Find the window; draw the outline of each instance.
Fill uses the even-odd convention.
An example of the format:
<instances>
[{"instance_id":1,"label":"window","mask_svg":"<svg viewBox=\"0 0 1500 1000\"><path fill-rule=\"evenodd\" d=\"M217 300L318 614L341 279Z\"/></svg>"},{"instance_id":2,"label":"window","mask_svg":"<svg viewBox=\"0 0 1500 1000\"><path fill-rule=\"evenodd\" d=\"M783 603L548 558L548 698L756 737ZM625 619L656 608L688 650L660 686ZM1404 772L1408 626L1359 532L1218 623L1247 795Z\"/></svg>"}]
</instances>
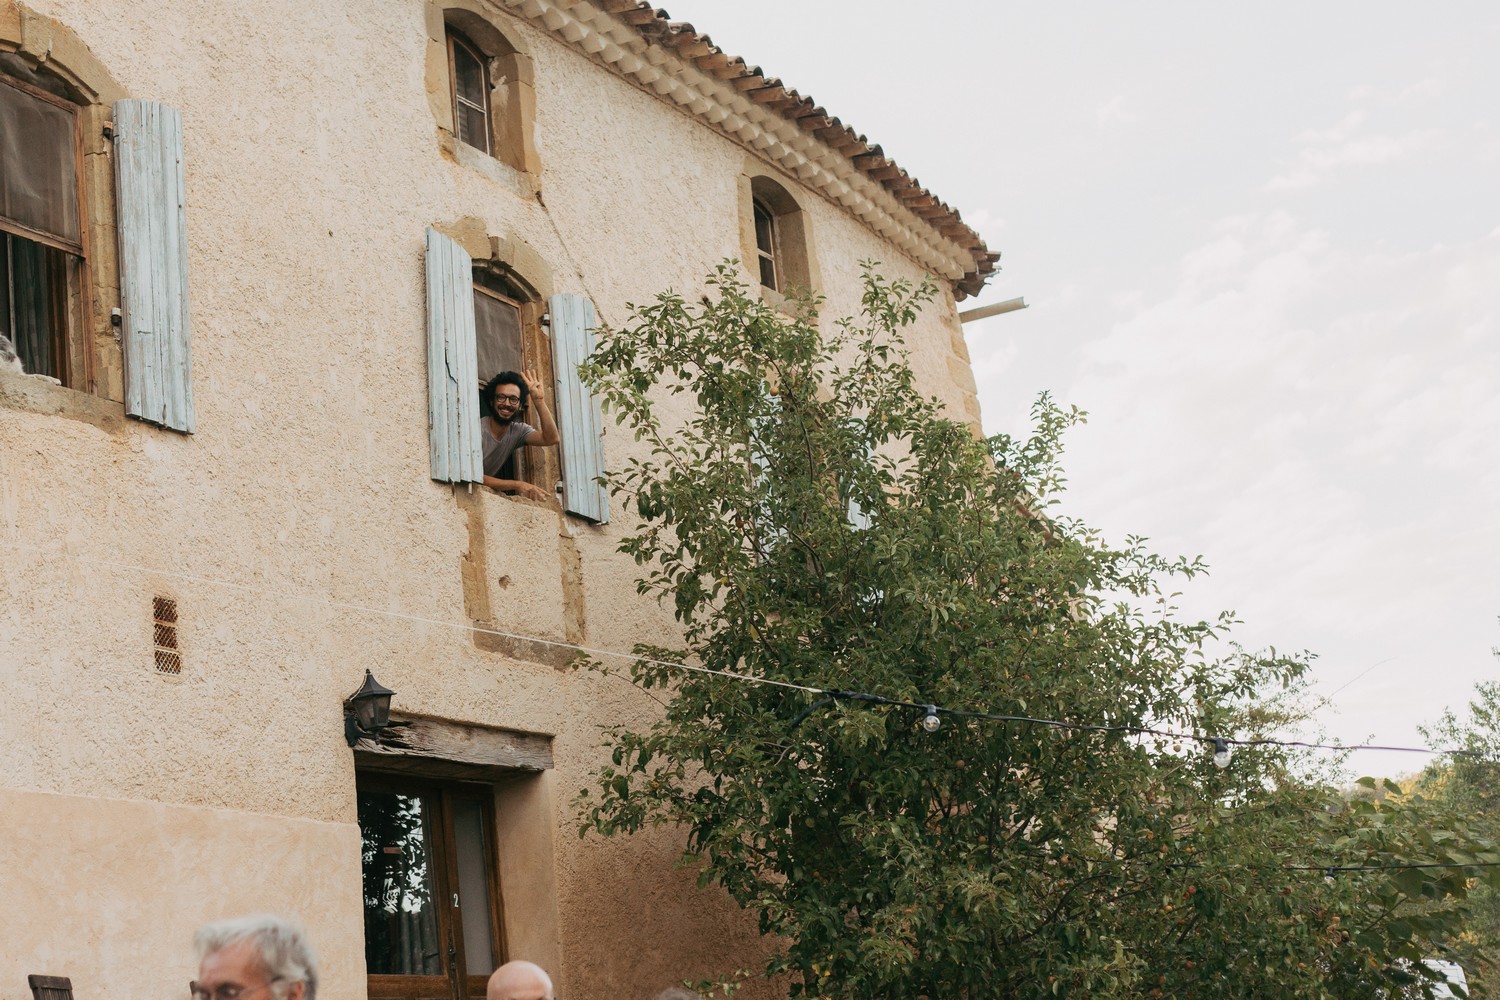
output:
<instances>
[{"instance_id":1,"label":"window","mask_svg":"<svg viewBox=\"0 0 1500 1000\"><path fill-rule=\"evenodd\" d=\"M88 388L89 377L84 300L86 265L81 186L82 139L78 105L71 99L67 85L55 77L30 70L13 54L0 54L0 332L12 341L26 371L52 377L71 387Z\"/></svg>"},{"instance_id":2,"label":"window","mask_svg":"<svg viewBox=\"0 0 1500 1000\"><path fill-rule=\"evenodd\" d=\"M191 371L183 121L177 110L154 101L129 99L78 38L56 21L48 23L50 57L39 67L9 48L27 48L28 20L21 19L19 37L6 33L16 23L0 18L0 332L12 340L27 372L49 376L66 387L122 402L126 415L190 434L195 426ZM75 415L95 412L52 397L40 403L40 412Z\"/></svg>"},{"instance_id":3,"label":"window","mask_svg":"<svg viewBox=\"0 0 1500 1000\"><path fill-rule=\"evenodd\" d=\"M488 976L505 958L500 888L497 876L493 793L489 786L361 775L356 790L361 843L365 952L370 998L446 998L460 1000L484 997Z\"/></svg>"},{"instance_id":4,"label":"window","mask_svg":"<svg viewBox=\"0 0 1500 1000\"><path fill-rule=\"evenodd\" d=\"M478 380L484 384L498 372L535 370L544 386L551 388L551 351L539 321L540 308L535 293L506 277L499 267L491 264L477 266L474 271L474 302ZM555 449L520 448L515 453L507 470L503 470L500 478L524 480L552 495L558 476ZM517 417L535 425L534 411L522 411ZM546 401L557 419L556 402L551 392L546 392Z\"/></svg>"},{"instance_id":5,"label":"window","mask_svg":"<svg viewBox=\"0 0 1500 1000\"><path fill-rule=\"evenodd\" d=\"M522 315L524 295L502 277L482 269L476 269L474 285L474 303L476 322L476 344L479 380L484 383L497 372L508 370L522 371L528 365L522 331Z\"/></svg>"},{"instance_id":6,"label":"window","mask_svg":"<svg viewBox=\"0 0 1500 1000\"><path fill-rule=\"evenodd\" d=\"M446 147L461 164L472 167L528 197L533 195L542 169L534 142L535 96L533 63L522 38L502 32L477 0L428 0L428 80L447 82L443 91L429 85L429 102Z\"/></svg>"},{"instance_id":7,"label":"window","mask_svg":"<svg viewBox=\"0 0 1500 1000\"><path fill-rule=\"evenodd\" d=\"M487 154L491 152L490 95L489 74L485 59L477 48L459 33L450 30L447 37L449 51L456 131L459 140Z\"/></svg>"},{"instance_id":8,"label":"window","mask_svg":"<svg viewBox=\"0 0 1500 1000\"><path fill-rule=\"evenodd\" d=\"M772 178L747 172L741 176L740 187L742 258L753 275L772 301L780 302L782 296L795 290L816 291L819 285L818 270L812 244L809 218L787 187Z\"/></svg>"},{"instance_id":9,"label":"window","mask_svg":"<svg viewBox=\"0 0 1500 1000\"><path fill-rule=\"evenodd\" d=\"M525 242L494 237L463 243L430 227L426 235L430 455L432 479L453 484L483 482L479 387L499 370L534 370L557 422L561 440L559 448L524 449L519 477L551 494L558 481L563 483L563 509L603 524L608 520L608 492L597 480L604 470L603 425L599 404L577 375L577 367L591 354L596 317L591 301L578 294L548 294L520 275L523 268L545 287L551 277L543 262ZM476 259L467 246L483 255Z\"/></svg>"},{"instance_id":10,"label":"window","mask_svg":"<svg viewBox=\"0 0 1500 1000\"><path fill-rule=\"evenodd\" d=\"M776 228L774 214L762 201L755 199L753 203L754 224L761 285L772 290L780 290L777 271Z\"/></svg>"}]
</instances>

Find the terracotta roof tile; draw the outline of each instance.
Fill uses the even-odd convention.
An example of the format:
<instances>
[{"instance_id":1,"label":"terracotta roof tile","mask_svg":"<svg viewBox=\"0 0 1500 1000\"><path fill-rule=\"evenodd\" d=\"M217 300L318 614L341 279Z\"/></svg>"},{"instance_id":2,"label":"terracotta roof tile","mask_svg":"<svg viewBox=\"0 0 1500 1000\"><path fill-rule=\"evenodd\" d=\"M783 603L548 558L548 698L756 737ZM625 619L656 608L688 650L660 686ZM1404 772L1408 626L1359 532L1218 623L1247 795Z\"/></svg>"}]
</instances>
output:
<instances>
[{"instance_id":1,"label":"terracotta roof tile","mask_svg":"<svg viewBox=\"0 0 1500 1000\"><path fill-rule=\"evenodd\" d=\"M857 170L885 189L914 214L964 249L973 265L954 285L958 298L976 294L995 271L1000 254L987 248L979 234L963 222L958 211L945 203L885 155L883 149L830 114L810 98L785 87L779 78L767 77L759 66L749 66L743 59L724 52L690 23L672 21L667 11L638 0L599 0L602 8L633 28L648 42L665 46L703 71L731 85L744 96L849 158Z\"/></svg>"}]
</instances>

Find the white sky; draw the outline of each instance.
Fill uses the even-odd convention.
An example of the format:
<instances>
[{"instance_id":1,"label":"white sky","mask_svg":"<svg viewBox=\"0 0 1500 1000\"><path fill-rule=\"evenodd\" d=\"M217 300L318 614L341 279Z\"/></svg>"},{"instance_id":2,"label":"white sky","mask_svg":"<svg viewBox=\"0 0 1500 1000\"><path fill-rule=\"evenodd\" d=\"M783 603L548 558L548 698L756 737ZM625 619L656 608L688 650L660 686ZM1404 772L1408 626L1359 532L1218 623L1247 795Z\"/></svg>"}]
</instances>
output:
<instances>
[{"instance_id":1,"label":"white sky","mask_svg":"<svg viewBox=\"0 0 1500 1000\"><path fill-rule=\"evenodd\" d=\"M970 306L1024 295L1031 308L966 327L988 432L1025 430L1028 405L1042 389L1092 415L1069 439L1067 510L1119 539L1146 534L1159 552L1205 555L1212 575L1189 589L1183 607L1197 614L1236 609L1245 646L1315 651L1317 689L1334 700L1318 719L1326 734L1351 742L1420 743L1415 726L1467 701L1475 681L1500 677L1500 570L1500 59L1500 8L1483 1L1420 5L1388 2L1114 3L673 0L667 9L863 132L973 224L1002 256L1002 272ZM1351 764L1362 773L1402 773L1426 762L1421 755L1362 753Z\"/></svg>"}]
</instances>

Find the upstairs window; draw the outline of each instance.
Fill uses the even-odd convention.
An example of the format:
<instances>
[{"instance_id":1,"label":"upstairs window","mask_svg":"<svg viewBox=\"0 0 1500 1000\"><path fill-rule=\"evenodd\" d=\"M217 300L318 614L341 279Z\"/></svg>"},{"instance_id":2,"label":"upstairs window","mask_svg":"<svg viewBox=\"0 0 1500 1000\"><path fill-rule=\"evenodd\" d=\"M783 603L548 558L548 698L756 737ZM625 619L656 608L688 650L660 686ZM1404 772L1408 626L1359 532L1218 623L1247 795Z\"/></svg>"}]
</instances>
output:
<instances>
[{"instance_id":1,"label":"upstairs window","mask_svg":"<svg viewBox=\"0 0 1500 1000\"><path fill-rule=\"evenodd\" d=\"M483 383L500 371L523 371L529 366L523 330L523 306L528 296L508 280L486 268L476 268L474 275L474 301L476 328L476 345L479 379Z\"/></svg>"},{"instance_id":2,"label":"upstairs window","mask_svg":"<svg viewBox=\"0 0 1500 1000\"><path fill-rule=\"evenodd\" d=\"M26 372L56 379L62 386L122 402L126 415L189 434L195 427L191 367L184 127L179 111L158 102L129 98L63 25L53 22L53 57L39 66L5 47L18 44L0 17L0 333L11 340Z\"/></svg>"},{"instance_id":3,"label":"upstairs window","mask_svg":"<svg viewBox=\"0 0 1500 1000\"><path fill-rule=\"evenodd\" d=\"M432 479L444 483L483 483L481 386L499 371L534 371L555 417L561 439L560 448L526 449L516 476L550 494L556 482L563 483L563 510L600 523L608 522L608 492L598 481L604 471L603 420L598 402L579 378L577 368L591 355L597 319L591 302L583 296L565 293L545 297L498 256L476 259L457 241L429 227L426 236L429 408ZM523 410L517 418L534 425Z\"/></svg>"},{"instance_id":4,"label":"upstairs window","mask_svg":"<svg viewBox=\"0 0 1500 1000\"><path fill-rule=\"evenodd\" d=\"M27 372L52 377L71 387L87 388L84 293L86 256L81 209L82 142L79 110L62 81L28 69L17 56L0 54L0 332L10 339Z\"/></svg>"},{"instance_id":5,"label":"upstairs window","mask_svg":"<svg viewBox=\"0 0 1500 1000\"><path fill-rule=\"evenodd\" d=\"M483 262L475 266L473 275L476 357L479 383L484 384L501 371L534 371L547 389L553 386L551 350L539 321L542 310L538 295L516 279L509 277L493 262ZM556 448L535 449L522 447L517 449L499 478L523 480L551 495L559 476ZM539 424L533 405L517 413L517 418L534 426ZM560 421L552 392L546 392L545 401Z\"/></svg>"},{"instance_id":6,"label":"upstairs window","mask_svg":"<svg viewBox=\"0 0 1500 1000\"><path fill-rule=\"evenodd\" d=\"M449 87L433 86L428 89L429 103L440 130L441 144L458 162L516 190L529 189L528 198L539 182L541 167L534 140L536 102L533 62L522 36L506 34L471 1L461 6L443 6L443 0L428 0L427 71L432 82L446 80Z\"/></svg>"},{"instance_id":7,"label":"upstairs window","mask_svg":"<svg viewBox=\"0 0 1500 1000\"><path fill-rule=\"evenodd\" d=\"M760 280L761 285L772 290L779 291L780 286L778 278L775 215L762 200L754 199L753 204L754 223Z\"/></svg>"},{"instance_id":8,"label":"upstairs window","mask_svg":"<svg viewBox=\"0 0 1500 1000\"><path fill-rule=\"evenodd\" d=\"M487 154L491 154L491 121L489 72L486 59L478 48L458 32L450 30L447 36L449 54L450 76L457 136L460 141Z\"/></svg>"},{"instance_id":9,"label":"upstairs window","mask_svg":"<svg viewBox=\"0 0 1500 1000\"><path fill-rule=\"evenodd\" d=\"M739 195L742 259L769 301L784 303L783 297L797 290L815 292L821 287L812 238L811 221L788 187L766 175L747 173L740 177Z\"/></svg>"}]
</instances>

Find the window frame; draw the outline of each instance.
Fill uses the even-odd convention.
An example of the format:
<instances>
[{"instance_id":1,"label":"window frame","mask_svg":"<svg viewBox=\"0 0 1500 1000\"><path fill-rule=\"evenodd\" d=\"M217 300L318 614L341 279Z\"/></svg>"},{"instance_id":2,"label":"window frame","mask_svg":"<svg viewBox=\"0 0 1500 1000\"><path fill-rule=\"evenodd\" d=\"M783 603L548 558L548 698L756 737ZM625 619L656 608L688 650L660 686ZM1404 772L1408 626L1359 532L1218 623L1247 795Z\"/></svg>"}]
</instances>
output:
<instances>
[{"instance_id":1,"label":"window frame","mask_svg":"<svg viewBox=\"0 0 1500 1000\"><path fill-rule=\"evenodd\" d=\"M801 293L819 294L822 284L814 242L812 217L801 202L792 179L772 176L764 170L764 163L748 157L737 185L741 265L751 285L766 302L787 313L796 311L792 303ZM762 270L774 262L774 287L762 281ZM766 247L761 235L767 229L771 246Z\"/></svg>"},{"instance_id":2,"label":"window frame","mask_svg":"<svg viewBox=\"0 0 1500 1000\"><path fill-rule=\"evenodd\" d=\"M75 203L79 240L76 245L53 235L40 232L0 215L0 232L58 251L73 259L64 261L62 286L58 298L62 323L52 331L57 378L65 388L95 393L94 351L90 350L93 277L90 266L90 219L87 196L87 164L84 136L85 107L76 102L50 93L0 70L0 86L8 86L59 108L70 115L74 158ZM7 283L7 301L12 301L9 274L0 278Z\"/></svg>"},{"instance_id":3,"label":"window frame","mask_svg":"<svg viewBox=\"0 0 1500 1000\"><path fill-rule=\"evenodd\" d=\"M488 887L492 955L496 969L507 960L508 950L505 933L504 909L497 842L495 797L493 785L390 773L360 768L356 773L356 795L371 792L417 796L423 799L424 838L427 842L434 900L446 900L458 894L458 865L453 803L455 797L478 801L481 806L484 863ZM431 996L436 989L445 990L449 1000L483 1000L490 974L468 975L462 919L463 909L440 904L434 906L437 935L445 972L441 975L366 974L368 1000L414 1000Z\"/></svg>"},{"instance_id":4,"label":"window frame","mask_svg":"<svg viewBox=\"0 0 1500 1000\"><path fill-rule=\"evenodd\" d=\"M546 309L546 303L533 297L536 293L510 268L495 260L475 260L473 265L474 291L516 308L518 313L521 362L521 370L534 369L548 397L547 402L561 431L561 419L555 408L556 385L550 336L543 328L542 317ZM514 453L516 479L531 484L552 496L561 477L559 446L533 449L523 444ZM504 284L514 291L514 298L484 283L486 279ZM521 418L533 426L538 426L534 419L534 412L529 401L527 409ZM487 382L487 377L481 375L481 381Z\"/></svg>"},{"instance_id":5,"label":"window frame","mask_svg":"<svg viewBox=\"0 0 1500 1000\"><path fill-rule=\"evenodd\" d=\"M460 31L451 25L446 25L446 36L451 100L453 111L454 138L460 142L489 156L494 156L494 121L489 59L482 50ZM457 55L460 48L479 65L481 77L482 106L466 99L459 93ZM483 147L463 137L463 117L462 112L465 107L475 108L483 117Z\"/></svg>"},{"instance_id":6,"label":"window frame","mask_svg":"<svg viewBox=\"0 0 1500 1000\"><path fill-rule=\"evenodd\" d=\"M752 199L752 213L758 264L758 277L761 286L779 292L782 286L777 218L776 214L763 199L756 197ZM765 269L768 265L770 269L771 283L765 281ZM762 222L766 233L766 246L761 242Z\"/></svg>"}]
</instances>

